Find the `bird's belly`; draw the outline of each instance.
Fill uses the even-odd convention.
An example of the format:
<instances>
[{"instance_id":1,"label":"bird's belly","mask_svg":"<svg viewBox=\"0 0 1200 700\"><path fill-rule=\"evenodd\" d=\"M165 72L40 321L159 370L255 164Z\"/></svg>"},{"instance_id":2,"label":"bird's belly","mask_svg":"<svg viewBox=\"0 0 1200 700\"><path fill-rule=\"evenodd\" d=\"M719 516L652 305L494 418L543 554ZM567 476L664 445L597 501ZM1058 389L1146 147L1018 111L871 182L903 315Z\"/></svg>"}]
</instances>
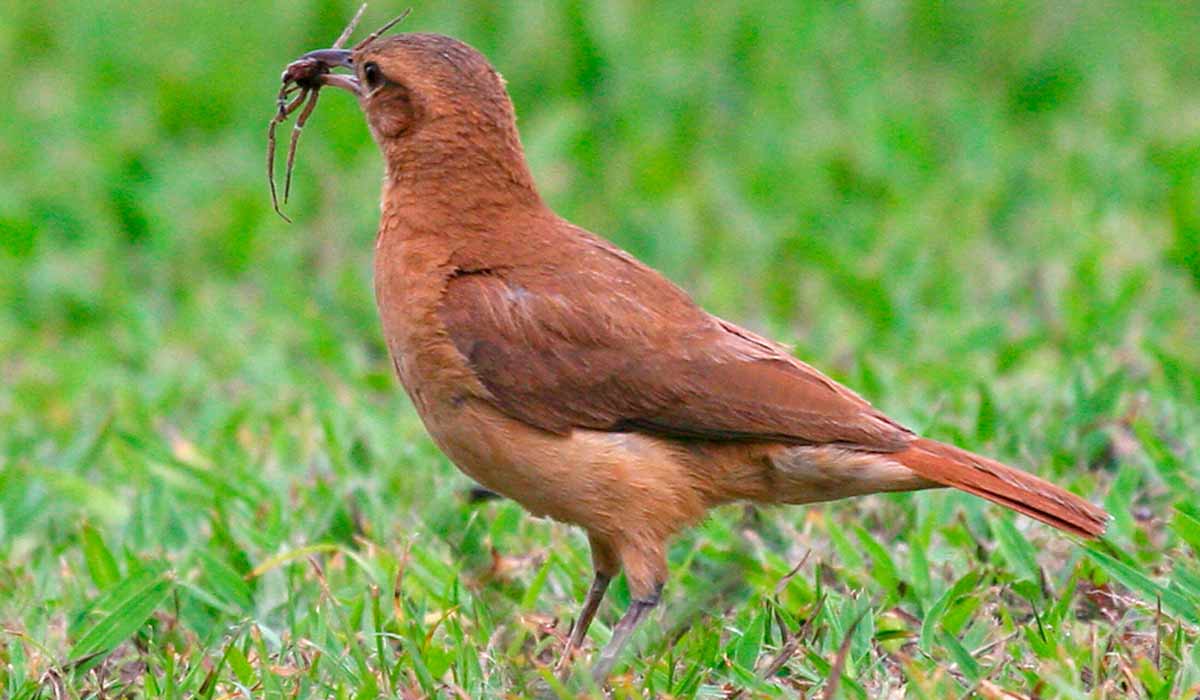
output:
<instances>
[{"instance_id":1,"label":"bird's belly","mask_svg":"<svg viewBox=\"0 0 1200 700\"><path fill-rule=\"evenodd\" d=\"M421 415L429 432L442 451L464 472L483 485L518 502L533 514L583 526L594 533L611 534L662 527L661 523L672 523L672 530L700 520L706 508L687 470L669 444L642 434L576 430L564 436L537 429L501 413L485 401L469 398L426 406Z\"/></svg>"}]
</instances>

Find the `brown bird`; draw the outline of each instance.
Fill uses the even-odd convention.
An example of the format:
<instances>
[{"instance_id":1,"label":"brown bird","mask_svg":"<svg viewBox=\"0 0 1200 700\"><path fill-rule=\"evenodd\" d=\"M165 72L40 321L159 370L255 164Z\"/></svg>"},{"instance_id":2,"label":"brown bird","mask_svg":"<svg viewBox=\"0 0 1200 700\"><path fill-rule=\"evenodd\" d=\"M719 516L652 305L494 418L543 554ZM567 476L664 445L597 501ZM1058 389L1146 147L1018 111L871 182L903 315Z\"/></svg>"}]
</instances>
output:
<instances>
[{"instance_id":1,"label":"brown bird","mask_svg":"<svg viewBox=\"0 0 1200 700\"><path fill-rule=\"evenodd\" d=\"M353 49L316 50L291 65L284 81L309 90L330 84L355 94L387 165L375 259L375 290L386 341L397 373L433 440L460 469L488 488L514 499L532 513L583 527L591 547L595 577L559 663L562 669L581 642L612 578L624 570L633 600L592 669L598 682L606 677L636 626L658 602L667 575L666 544L673 535L701 520L711 507L734 502L804 504L866 494L951 486L984 498L1070 533L1092 538L1103 532L1108 516L1102 509L1035 476L962 449L919 436L797 358L781 345L705 312L674 284L617 246L557 216L540 197L526 162L503 79L479 52L452 37L415 33L378 38L379 31Z\"/></svg>"}]
</instances>

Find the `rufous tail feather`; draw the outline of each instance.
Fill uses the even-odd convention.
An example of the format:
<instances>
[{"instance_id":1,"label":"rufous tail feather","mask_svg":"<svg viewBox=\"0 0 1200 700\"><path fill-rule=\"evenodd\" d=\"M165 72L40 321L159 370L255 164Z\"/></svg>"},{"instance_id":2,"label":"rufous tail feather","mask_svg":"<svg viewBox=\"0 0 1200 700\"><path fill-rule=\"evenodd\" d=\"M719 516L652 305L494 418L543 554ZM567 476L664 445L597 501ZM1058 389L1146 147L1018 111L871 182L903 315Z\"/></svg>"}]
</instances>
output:
<instances>
[{"instance_id":1,"label":"rufous tail feather","mask_svg":"<svg viewBox=\"0 0 1200 700\"><path fill-rule=\"evenodd\" d=\"M1059 529L1090 538L1097 537L1105 531L1109 516L1103 509L1061 488L1028 473L950 445L923 438L917 440L904 450L890 456L923 478L973 494L1029 516Z\"/></svg>"}]
</instances>

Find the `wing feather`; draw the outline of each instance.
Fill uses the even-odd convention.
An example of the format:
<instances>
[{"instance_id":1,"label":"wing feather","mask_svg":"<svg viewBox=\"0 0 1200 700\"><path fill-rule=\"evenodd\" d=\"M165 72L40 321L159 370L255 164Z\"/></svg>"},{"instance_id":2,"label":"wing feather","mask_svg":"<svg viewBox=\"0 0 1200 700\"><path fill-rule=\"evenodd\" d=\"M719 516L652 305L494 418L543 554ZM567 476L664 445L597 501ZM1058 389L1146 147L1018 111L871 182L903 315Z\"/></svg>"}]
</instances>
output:
<instances>
[{"instance_id":1,"label":"wing feather","mask_svg":"<svg viewBox=\"0 0 1200 700\"><path fill-rule=\"evenodd\" d=\"M581 234L574 250L560 252L575 257L570 266L547 263L461 271L449 279L438 314L453 342L502 412L560 435L578 427L600 430L633 430L700 439L776 440L807 444L841 443L863 449L891 452L903 448L914 439L911 432L884 416L859 396L796 359L781 346L704 312L672 283L603 240Z\"/></svg>"}]
</instances>

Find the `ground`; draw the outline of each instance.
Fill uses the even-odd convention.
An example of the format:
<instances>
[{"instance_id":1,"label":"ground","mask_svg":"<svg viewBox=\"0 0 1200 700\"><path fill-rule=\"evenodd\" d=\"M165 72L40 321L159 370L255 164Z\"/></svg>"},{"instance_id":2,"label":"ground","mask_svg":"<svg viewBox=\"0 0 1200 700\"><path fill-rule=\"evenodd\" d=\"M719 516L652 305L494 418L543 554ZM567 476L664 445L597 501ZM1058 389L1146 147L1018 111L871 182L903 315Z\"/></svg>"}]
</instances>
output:
<instances>
[{"instance_id":1,"label":"ground","mask_svg":"<svg viewBox=\"0 0 1200 700\"><path fill-rule=\"evenodd\" d=\"M1200 313L1200 11L1191 3L720 3L701 7L675 0L649 7L623 2L495 6L463 2L417 6L405 28L455 34L482 49L508 78L535 176L558 212L624 246L690 290L708 309L776 337L910 426L1032 470L1106 506L1115 517L1106 540L1089 546L966 495L940 491L792 508L725 508L674 544L664 604L612 686L615 697L977 697L1194 698L1200 681ZM5 117L0 126L0 564L0 695L7 697L519 697L542 681L591 576L585 538L568 527L529 518L511 501L468 502L469 483L432 445L391 373L374 312L369 271L382 165L351 98L327 93L302 139L288 225L271 213L264 172L265 132L282 66L304 51L329 45L354 9L351 3L107 5L7 3L0 31ZM603 642L629 597L619 580L592 631L590 651ZM403 8L371 7L365 26Z\"/></svg>"}]
</instances>

